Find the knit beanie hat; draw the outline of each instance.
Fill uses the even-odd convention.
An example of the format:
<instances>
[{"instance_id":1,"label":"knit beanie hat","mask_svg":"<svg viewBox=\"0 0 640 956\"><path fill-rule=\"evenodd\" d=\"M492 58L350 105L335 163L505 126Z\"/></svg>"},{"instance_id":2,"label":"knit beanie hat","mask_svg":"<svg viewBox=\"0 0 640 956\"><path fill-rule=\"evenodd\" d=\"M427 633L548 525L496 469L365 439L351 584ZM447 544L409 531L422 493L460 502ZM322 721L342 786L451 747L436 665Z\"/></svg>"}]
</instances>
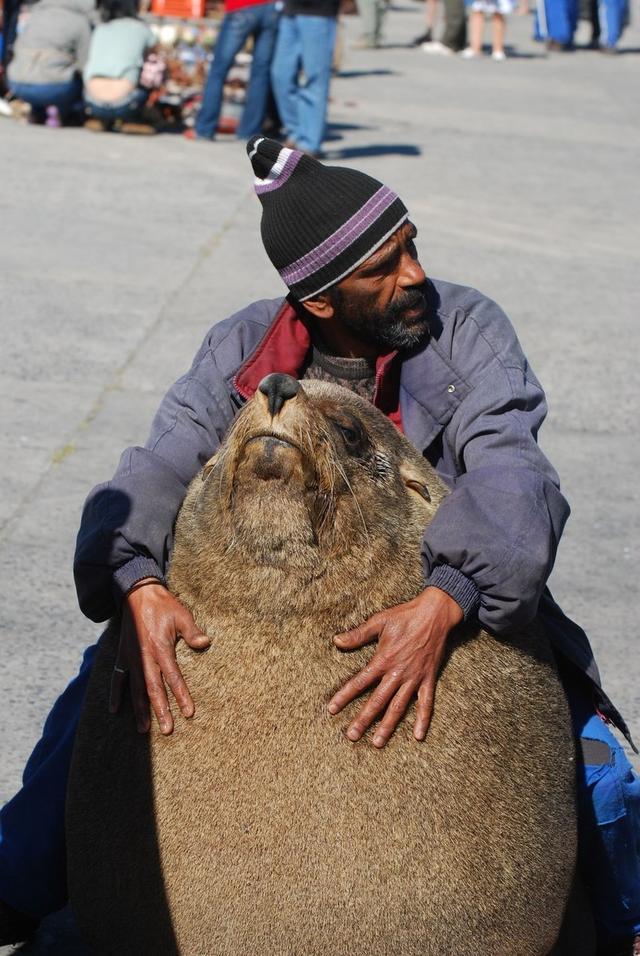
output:
<instances>
[{"instance_id":1,"label":"knit beanie hat","mask_svg":"<svg viewBox=\"0 0 640 956\"><path fill-rule=\"evenodd\" d=\"M301 151L290 149L271 139L255 136L247 143L247 150L255 175L255 190L262 204L261 236L267 255L294 296L301 301L319 294L352 272L390 237L408 219L408 211L398 196L390 189L372 177L351 168L326 166Z\"/></svg>"}]
</instances>

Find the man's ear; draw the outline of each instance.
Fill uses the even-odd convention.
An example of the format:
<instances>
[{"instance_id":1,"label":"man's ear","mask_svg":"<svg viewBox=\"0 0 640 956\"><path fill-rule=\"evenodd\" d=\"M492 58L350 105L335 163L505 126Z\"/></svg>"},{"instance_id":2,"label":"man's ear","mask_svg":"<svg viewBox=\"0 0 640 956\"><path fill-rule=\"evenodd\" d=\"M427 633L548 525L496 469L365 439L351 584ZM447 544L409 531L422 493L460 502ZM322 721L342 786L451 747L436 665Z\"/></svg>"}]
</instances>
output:
<instances>
[{"instance_id":1,"label":"man's ear","mask_svg":"<svg viewBox=\"0 0 640 956\"><path fill-rule=\"evenodd\" d=\"M334 307L329 296L323 293L321 293L301 303L311 314L317 318L326 320L334 317L335 313Z\"/></svg>"},{"instance_id":2,"label":"man's ear","mask_svg":"<svg viewBox=\"0 0 640 956\"><path fill-rule=\"evenodd\" d=\"M403 463L400 467L400 475L406 487L425 501L423 502L431 503L431 497L429 489L423 476L416 471L407 463Z\"/></svg>"}]
</instances>

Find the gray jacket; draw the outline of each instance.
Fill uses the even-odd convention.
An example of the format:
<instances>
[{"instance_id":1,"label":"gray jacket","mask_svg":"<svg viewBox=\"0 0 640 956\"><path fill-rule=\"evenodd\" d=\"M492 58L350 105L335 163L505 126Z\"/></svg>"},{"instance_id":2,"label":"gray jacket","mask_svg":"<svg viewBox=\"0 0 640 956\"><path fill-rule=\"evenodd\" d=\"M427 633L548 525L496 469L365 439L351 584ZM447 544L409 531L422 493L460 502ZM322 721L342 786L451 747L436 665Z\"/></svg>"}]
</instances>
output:
<instances>
[{"instance_id":1,"label":"gray jacket","mask_svg":"<svg viewBox=\"0 0 640 956\"><path fill-rule=\"evenodd\" d=\"M77 73L81 73L87 58L93 17L95 13L95 0L40 0L33 7L25 26L18 36L15 44L13 58L8 67L9 82L13 84L23 83L37 85L60 84L68 82Z\"/></svg>"},{"instance_id":2,"label":"gray jacket","mask_svg":"<svg viewBox=\"0 0 640 956\"><path fill-rule=\"evenodd\" d=\"M422 549L426 581L452 594L469 617L476 615L482 624L500 636L529 622L539 611L555 646L599 687L598 671L585 633L564 615L545 587L570 508L560 492L558 477L535 440L547 411L544 393L524 355L509 320L494 302L472 289L432 279L426 287L430 318L430 339L411 355L381 362L374 402L393 418L399 410L404 433L422 451L452 490L425 532ZM210 329L190 369L167 393L157 413L146 446L125 450L113 480L92 490L86 503L77 542L75 577L81 608L92 620L103 620L114 612L122 595L138 580L148 575L163 577L171 554L173 524L189 481L214 452L235 415L264 375L274 370L300 376L309 358L309 334L302 320L283 299L259 301ZM623 721L600 691L602 704L624 730Z\"/></svg>"}]
</instances>

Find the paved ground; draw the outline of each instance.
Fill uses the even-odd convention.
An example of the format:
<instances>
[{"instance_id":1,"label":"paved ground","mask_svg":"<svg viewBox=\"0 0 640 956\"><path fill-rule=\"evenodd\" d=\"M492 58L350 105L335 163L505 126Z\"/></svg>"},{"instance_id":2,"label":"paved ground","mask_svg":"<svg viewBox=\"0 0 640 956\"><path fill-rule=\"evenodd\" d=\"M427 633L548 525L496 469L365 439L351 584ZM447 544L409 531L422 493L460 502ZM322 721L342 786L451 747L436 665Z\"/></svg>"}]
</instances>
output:
<instances>
[{"instance_id":1,"label":"paved ground","mask_svg":"<svg viewBox=\"0 0 640 956\"><path fill-rule=\"evenodd\" d=\"M513 17L509 32L518 54L504 64L431 57L403 46L421 27L420 7L407 0L389 18L389 47L372 53L350 50L358 23L349 19L343 73L332 86L330 158L366 169L402 193L420 230L420 254L429 273L481 287L510 313L536 371L547 388L551 412L541 441L558 468L573 509L551 585L566 610L586 627L600 660L606 685L640 738L640 659L637 652L637 569L640 557L638 408L640 404L637 254L640 244L638 187L640 30L634 26L625 35L628 52L614 59L585 51L547 57L529 39L529 21ZM150 418L164 388L184 370L207 328L254 297L278 295L281 287L259 244L259 209L242 146L235 142L198 146L177 137L138 138L30 128L0 119L0 232L2 248L2 456L0 460L0 560L2 568L2 633L0 798L9 798L50 704L78 665L82 650L98 631L76 608L70 567L82 500L92 485L112 473L123 446L144 441ZM64 924L57 924L24 954L76 952Z\"/></svg>"}]
</instances>

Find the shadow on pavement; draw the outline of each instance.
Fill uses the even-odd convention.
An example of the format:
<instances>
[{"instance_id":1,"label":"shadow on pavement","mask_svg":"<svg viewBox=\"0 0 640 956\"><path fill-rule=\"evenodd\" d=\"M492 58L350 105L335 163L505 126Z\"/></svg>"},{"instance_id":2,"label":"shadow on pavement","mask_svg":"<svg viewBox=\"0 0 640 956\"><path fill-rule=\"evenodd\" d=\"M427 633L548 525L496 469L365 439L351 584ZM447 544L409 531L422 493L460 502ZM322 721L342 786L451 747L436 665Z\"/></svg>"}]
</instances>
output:
<instances>
[{"instance_id":1,"label":"shadow on pavement","mask_svg":"<svg viewBox=\"0 0 640 956\"><path fill-rule=\"evenodd\" d=\"M422 155L422 151L418 146L407 144L372 144L367 146L353 147L349 147L342 149L333 149L327 150L327 159L331 160L340 159L352 159L363 157L383 156L387 155L406 156L416 157Z\"/></svg>"},{"instance_id":2,"label":"shadow on pavement","mask_svg":"<svg viewBox=\"0 0 640 956\"><path fill-rule=\"evenodd\" d=\"M378 68L376 69L369 69L340 71L337 75L340 79L350 79L371 76L386 76L399 75L398 71L386 68Z\"/></svg>"}]
</instances>

